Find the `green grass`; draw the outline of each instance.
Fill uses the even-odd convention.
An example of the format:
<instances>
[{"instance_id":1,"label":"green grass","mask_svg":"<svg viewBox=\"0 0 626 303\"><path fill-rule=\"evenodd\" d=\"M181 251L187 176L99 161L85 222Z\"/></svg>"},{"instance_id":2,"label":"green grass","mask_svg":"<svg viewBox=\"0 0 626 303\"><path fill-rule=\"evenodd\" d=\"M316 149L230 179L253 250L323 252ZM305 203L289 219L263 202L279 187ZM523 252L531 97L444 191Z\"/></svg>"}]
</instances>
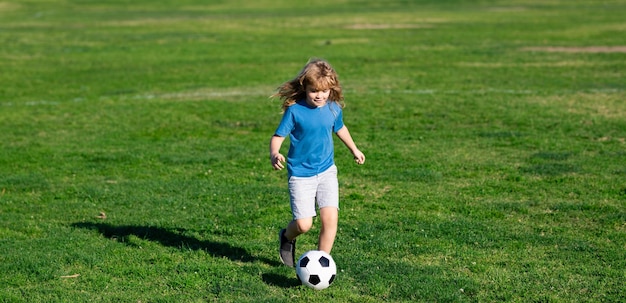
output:
<instances>
[{"instance_id":1,"label":"green grass","mask_svg":"<svg viewBox=\"0 0 626 303\"><path fill-rule=\"evenodd\" d=\"M617 302L626 297L626 73L626 52L582 52L584 47L626 47L626 1L531 1L318 1L314 4L287 1L49 1L0 1L0 277L0 302L432 302ZM336 282L323 292L300 286L292 270L281 265L277 256L277 232L290 218L285 173L272 171L268 158L268 141L280 119L280 101L268 98L279 84L295 75L311 56L328 59L339 72L346 94L345 121L368 160L364 166L355 166L348 151L337 141L336 160L340 170L341 206L339 232L333 254L339 270ZM299 240L299 253L315 248L318 225ZM573 52L543 51L551 47L566 47Z\"/></svg>"}]
</instances>

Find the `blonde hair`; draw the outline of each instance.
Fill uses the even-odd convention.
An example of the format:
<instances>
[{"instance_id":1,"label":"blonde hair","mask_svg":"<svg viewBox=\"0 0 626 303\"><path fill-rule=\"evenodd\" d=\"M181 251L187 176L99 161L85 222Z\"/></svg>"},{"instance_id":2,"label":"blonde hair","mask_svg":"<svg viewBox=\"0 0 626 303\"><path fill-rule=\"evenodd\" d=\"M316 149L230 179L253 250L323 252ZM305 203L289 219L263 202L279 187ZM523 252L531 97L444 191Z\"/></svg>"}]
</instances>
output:
<instances>
[{"instance_id":1,"label":"blonde hair","mask_svg":"<svg viewBox=\"0 0 626 303\"><path fill-rule=\"evenodd\" d=\"M306 98L306 87L311 86L318 90L330 90L329 100L337 103L344 108L342 89L336 72L327 61L320 59L311 59L303 68L297 76L293 79L284 83L277 88L277 92L271 97L278 97L283 101L282 108L283 111L298 101Z\"/></svg>"}]
</instances>

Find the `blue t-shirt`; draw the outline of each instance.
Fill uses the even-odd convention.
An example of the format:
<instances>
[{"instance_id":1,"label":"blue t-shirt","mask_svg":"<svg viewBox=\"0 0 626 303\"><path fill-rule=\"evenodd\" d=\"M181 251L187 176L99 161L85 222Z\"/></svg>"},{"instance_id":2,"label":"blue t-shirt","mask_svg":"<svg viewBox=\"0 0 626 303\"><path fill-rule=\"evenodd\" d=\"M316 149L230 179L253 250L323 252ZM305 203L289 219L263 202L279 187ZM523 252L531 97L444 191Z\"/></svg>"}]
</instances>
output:
<instances>
[{"instance_id":1,"label":"blue t-shirt","mask_svg":"<svg viewBox=\"0 0 626 303\"><path fill-rule=\"evenodd\" d=\"M334 148L332 135L338 131L344 126L342 116L342 108L335 102L328 101L324 106L318 107L313 107L307 104L305 100L302 100L287 108L277 129L275 135L285 137L289 134L290 142L290 146L287 158L287 166L289 175L299 177L308 177L316 175L330 168L334 163Z\"/></svg>"}]
</instances>

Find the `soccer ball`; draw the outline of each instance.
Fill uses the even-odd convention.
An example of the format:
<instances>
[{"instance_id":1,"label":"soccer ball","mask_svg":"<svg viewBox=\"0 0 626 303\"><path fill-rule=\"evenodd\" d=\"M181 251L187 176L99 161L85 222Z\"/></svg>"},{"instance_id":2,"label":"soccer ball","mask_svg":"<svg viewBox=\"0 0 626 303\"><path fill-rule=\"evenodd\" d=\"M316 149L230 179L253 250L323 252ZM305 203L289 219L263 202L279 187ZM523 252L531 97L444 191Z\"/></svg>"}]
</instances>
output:
<instances>
[{"instance_id":1,"label":"soccer ball","mask_svg":"<svg viewBox=\"0 0 626 303\"><path fill-rule=\"evenodd\" d=\"M300 257L296 264L296 274L302 283L307 286L317 290L327 289L334 280L336 275L336 265L332 257L326 252L317 250L313 250L305 253Z\"/></svg>"}]
</instances>

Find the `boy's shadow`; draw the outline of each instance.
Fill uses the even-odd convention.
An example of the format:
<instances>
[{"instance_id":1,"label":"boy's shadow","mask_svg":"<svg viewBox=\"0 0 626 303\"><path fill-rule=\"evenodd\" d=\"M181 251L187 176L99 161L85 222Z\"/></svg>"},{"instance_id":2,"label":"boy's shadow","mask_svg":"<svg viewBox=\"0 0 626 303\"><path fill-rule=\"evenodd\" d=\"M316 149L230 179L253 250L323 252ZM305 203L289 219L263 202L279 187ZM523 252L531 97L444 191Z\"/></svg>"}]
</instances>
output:
<instances>
[{"instance_id":1,"label":"boy's shadow","mask_svg":"<svg viewBox=\"0 0 626 303\"><path fill-rule=\"evenodd\" d=\"M265 258L252 256L249 252L242 248L233 246L227 243L204 240L199 240L196 238L184 235L185 229L179 228L172 230L160 227L129 225L115 226L104 223L81 222L72 224L73 227L96 230L106 237L117 239L122 243L129 245L135 245L128 241L129 236L135 236L139 238L160 243L161 245L183 249L202 250L215 257L225 257L233 261L250 262L258 260L272 266L279 266L280 262Z\"/></svg>"}]
</instances>

